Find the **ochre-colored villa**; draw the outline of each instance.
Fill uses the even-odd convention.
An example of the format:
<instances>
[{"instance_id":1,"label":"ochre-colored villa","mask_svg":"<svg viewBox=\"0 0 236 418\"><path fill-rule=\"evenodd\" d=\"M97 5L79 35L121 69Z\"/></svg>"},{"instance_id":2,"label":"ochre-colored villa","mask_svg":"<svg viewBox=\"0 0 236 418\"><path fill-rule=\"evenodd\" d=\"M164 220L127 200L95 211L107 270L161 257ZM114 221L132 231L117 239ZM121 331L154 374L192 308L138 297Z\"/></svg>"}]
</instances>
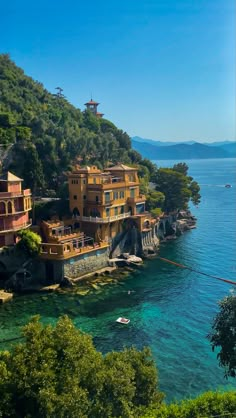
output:
<instances>
[{"instance_id":1,"label":"ochre-colored villa","mask_svg":"<svg viewBox=\"0 0 236 418\"><path fill-rule=\"evenodd\" d=\"M121 232L123 220L127 218L141 218L147 216L145 213L145 196L140 194L139 187L139 181L137 172L137 168L129 167L122 164L108 168L103 171L99 170L96 166L80 168L74 171L68 176L70 209L73 217L74 225L86 233L94 237L96 241L107 241L116 236L117 233Z\"/></svg>"},{"instance_id":2,"label":"ochre-colored villa","mask_svg":"<svg viewBox=\"0 0 236 418\"><path fill-rule=\"evenodd\" d=\"M43 240L41 257L50 260L54 259L61 260L81 256L86 253L92 253L102 249L108 249L112 239L123 230L123 222L128 219L132 219L139 231L149 231L151 220L151 215L145 211L145 204L146 200L145 196L140 194L137 168L126 166L122 164L108 168L103 171L94 166L89 167L80 167L76 169L68 175L69 195L69 201L71 217L61 221L57 220L44 222L42 224Z\"/></svg>"}]
</instances>

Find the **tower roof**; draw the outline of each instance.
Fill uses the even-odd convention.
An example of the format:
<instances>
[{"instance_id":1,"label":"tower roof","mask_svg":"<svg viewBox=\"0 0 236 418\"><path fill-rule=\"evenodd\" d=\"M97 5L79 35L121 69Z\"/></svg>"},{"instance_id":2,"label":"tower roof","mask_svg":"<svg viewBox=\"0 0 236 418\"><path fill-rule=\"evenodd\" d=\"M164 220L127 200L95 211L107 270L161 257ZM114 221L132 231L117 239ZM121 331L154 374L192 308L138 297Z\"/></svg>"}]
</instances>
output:
<instances>
[{"instance_id":1,"label":"tower roof","mask_svg":"<svg viewBox=\"0 0 236 418\"><path fill-rule=\"evenodd\" d=\"M0 180L5 181L11 182L11 181L13 182L18 181L22 181L24 180L16 176L12 173L9 171L8 171L0 177Z\"/></svg>"},{"instance_id":2,"label":"tower roof","mask_svg":"<svg viewBox=\"0 0 236 418\"><path fill-rule=\"evenodd\" d=\"M137 168L131 167L121 164L119 165L118 165L106 168L105 171L132 171L136 170L137 172Z\"/></svg>"},{"instance_id":3,"label":"tower roof","mask_svg":"<svg viewBox=\"0 0 236 418\"><path fill-rule=\"evenodd\" d=\"M99 105L99 103L92 100L92 99L88 102L84 104L87 105L91 105L89 104L94 105Z\"/></svg>"}]
</instances>

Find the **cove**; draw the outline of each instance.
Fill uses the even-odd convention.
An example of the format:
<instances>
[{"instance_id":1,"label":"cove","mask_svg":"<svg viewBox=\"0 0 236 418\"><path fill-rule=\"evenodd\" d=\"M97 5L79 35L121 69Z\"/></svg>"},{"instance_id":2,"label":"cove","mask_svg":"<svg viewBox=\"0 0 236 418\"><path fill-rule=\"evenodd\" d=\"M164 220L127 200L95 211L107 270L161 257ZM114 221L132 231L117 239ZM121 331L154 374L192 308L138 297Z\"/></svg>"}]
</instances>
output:
<instances>
[{"instance_id":1,"label":"cove","mask_svg":"<svg viewBox=\"0 0 236 418\"><path fill-rule=\"evenodd\" d=\"M55 323L60 315L67 314L72 318L76 325L93 336L96 347L103 352L120 349L124 346L135 345L138 349L146 345L151 347L159 372L160 389L165 392L168 401L196 395L204 391L219 388L223 390L236 389L236 380L224 380L224 372L218 365L216 353L212 353L210 345L206 337L210 330L212 320L217 311L217 302L230 293L232 286L165 263L157 259L145 261L143 266L113 284L105 286L100 290L81 297L72 293L34 294L15 297L13 301L0 307L0 341L19 336L21 326L25 324L33 314L40 314L44 323ZM235 159L215 160L195 160L187 161L190 168L190 173L201 185L202 201L198 209L191 208L198 220L197 229L187 232L176 240L161 245L160 256L167 258L205 272L230 279L234 279L236 270L235 249L236 240L235 235L236 225L235 214L236 204ZM130 323L125 327L115 322L120 315L130 319ZM1 343L0 348L9 348L10 343ZM163 161L159 165L171 166L171 162ZM232 184L232 188L228 189L223 186L228 183Z\"/></svg>"}]
</instances>

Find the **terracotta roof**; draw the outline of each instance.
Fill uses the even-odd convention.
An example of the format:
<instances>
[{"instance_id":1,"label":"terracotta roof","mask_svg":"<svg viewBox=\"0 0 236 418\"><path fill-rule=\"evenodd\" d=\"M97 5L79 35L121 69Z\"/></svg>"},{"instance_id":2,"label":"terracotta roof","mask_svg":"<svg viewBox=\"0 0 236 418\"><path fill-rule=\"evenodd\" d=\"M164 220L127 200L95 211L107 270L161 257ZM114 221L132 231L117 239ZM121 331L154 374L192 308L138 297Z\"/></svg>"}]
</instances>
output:
<instances>
[{"instance_id":1,"label":"terracotta roof","mask_svg":"<svg viewBox=\"0 0 236 418\"><path fill-rule=\"evenodd\" d=\"M138 170L135 168L131 167L121 164L119 165L118 165L106 168L105 171L129 171Z\"/></svg>"},{"instance_id":2,"label":"terracotta roof","mask_svg":"<svg viewBox=\"0 0 236 418\"><path fill-rule=\"evenodd\" d=\"M9 171L8 171L0 177L1 180L8 181L22 181L24 180L16 176L12 173Z\"/></svg>"},{"instance_id":3,"label":"terracotta roof","mask_svg":"<svg viewBox=\"0 0 236 418\"><path fill-rule=\"evenodd\" d=\"M93 101L92 98L89 102L85 103L85 105L94 104L94 105L98 105L100 103Z\"/></svg>"}]
</instances>

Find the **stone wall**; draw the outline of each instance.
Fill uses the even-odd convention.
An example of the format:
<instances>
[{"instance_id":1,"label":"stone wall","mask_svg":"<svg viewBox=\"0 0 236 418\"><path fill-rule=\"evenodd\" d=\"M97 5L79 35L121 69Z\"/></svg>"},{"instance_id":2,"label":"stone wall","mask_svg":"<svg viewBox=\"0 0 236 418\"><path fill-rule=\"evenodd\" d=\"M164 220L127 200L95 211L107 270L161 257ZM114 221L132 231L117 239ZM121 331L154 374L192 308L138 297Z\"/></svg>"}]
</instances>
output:
<instances>
[{"instance_id":1,"label":"stone wall","mask_svg":"<svg viewBox=\"0 0 236 418\"><path fill-rule=\"evenodd\" d=\"M9 276L19 269L22 265L27 259L27 257L24 253L20 253L16 250L15 246L8 246L10 247L6 247L0 248L0 276L4 273L8 276Z\"/></svg>"},{"instance_id":2,"label":"stone wall","mask_svg":"<svg viewBox=\"0 0 236 418\"><path fill-rule=\"evenodd\" d=\"M75 278L79 277L84 274L92 272L104 267L108 266L108 262L109 258L108 249L104 248L105 249L99 249L91 253L85 254L82 256L76 257L69 259L64 262L64 276L71 278Z\"/></svg>"}]
</instances>

